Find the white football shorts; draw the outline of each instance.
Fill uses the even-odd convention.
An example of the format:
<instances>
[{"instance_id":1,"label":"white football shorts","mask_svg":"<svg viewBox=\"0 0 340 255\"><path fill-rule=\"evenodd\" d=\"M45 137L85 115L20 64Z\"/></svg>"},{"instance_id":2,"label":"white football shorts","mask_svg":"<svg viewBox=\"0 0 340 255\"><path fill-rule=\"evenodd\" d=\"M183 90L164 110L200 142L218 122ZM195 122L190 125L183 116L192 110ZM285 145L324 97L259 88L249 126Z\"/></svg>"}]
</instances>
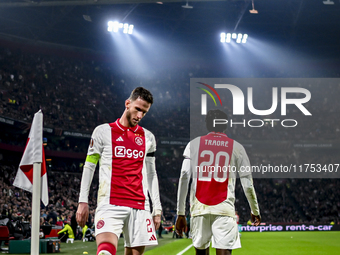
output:
<instances>
[{"instance_id":1,"label":"white football shorts","mask_svg":"<svg viewBox=\"0 0 340 255\"><path fill-rule=\"evenodd\" d=\"M123 231L124 237L124 247L132 247L145 246L156 245L158 244L155 232L155 229L152 217L150 212L145 210L141 210L123 206L119 206L107 204L97 208L95 218L95 234L97 235L101 233L108 232L116 234L118 239Z\"/></svg>"},{"instance_id":2,"label":"white football shorts","mask_svg":"<svg viewBox=\"0 0 340 255\"><path fill-rule=\"evenodd\" d=\"M191 218L191 231L193 242L194 247L198 249L205 249L210 246L210 242L212 239L212 247L219 249L227 249L231 250L241 248L241 245L238 228L238 225L236 221L233 217L207 214L205 215L195 216Z\"/></svg>"}]
</instances>

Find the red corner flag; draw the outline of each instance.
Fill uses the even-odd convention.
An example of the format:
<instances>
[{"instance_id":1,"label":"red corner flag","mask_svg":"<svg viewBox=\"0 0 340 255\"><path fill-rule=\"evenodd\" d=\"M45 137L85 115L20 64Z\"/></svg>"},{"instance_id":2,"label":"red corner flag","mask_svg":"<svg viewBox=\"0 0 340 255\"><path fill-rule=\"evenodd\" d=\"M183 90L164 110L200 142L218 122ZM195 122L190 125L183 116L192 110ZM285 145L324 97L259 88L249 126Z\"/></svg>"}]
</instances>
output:
<instances>
[{"instance_id":1,"label":"red corner flag","mask_svg":"<svg viewBox=\"0 0 340 255\"><path fill-rule=\"evenodd\" d=\"M18 171L15 179L13 185L19 188L23 189L32 193L33 189L33 163L41 163L41 199L45 206L47 205L49 200L48 195L48 189L46 167L45 157L44 152L42 140L43 130L43 115L40 109L34 116L32 124L27 142L22 159L21 159Z\"/></svg>"}]
</instances>

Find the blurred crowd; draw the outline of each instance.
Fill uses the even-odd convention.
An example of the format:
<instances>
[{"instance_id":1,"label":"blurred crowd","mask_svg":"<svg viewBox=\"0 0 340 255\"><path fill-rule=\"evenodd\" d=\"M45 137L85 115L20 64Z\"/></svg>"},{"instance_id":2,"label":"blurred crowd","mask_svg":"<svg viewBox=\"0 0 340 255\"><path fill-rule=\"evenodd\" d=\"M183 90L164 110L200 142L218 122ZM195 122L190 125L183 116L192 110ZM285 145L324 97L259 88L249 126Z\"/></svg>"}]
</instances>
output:
<instances>
[{"instance_id":1,"label":"blurred crowd","mask_svg":"<svg viewBox=\"0 0 340 255\"><path fill-rule=\"evenodd\" d=\"M291 222L310 223L315 224L320 223L329 224L332 222L336 224L340 224L340 193L336 188L340 183L340 179L254 179L254 184L258 199L262 218L264 222L278 222L287 223ZM239 214L241 223L249 220L250 213L246 199L243 193L241 185L239 183L236 189L237 199L235 204Z\"/></svg>"},{"instance_id":2,"label":"blurred crowd","mask_svg":"<svg viewBox=\"0 0 340 255\"><path fill-rule=\"evenodd\" d=\"M71 60L64 58L31 54L0 48L0 116L6 117L30 123L35 112L41 109L44 114L44 127L59 128L63 130L79 131L83 133L91 133L97 124L112 122L119 118L124 109L124 102L128 97L133 88L137 86L144 86L151 90L155 98L155 104L145 121L157 136L188 136L187 122L188 107L187 103L189 98L189 74L173 77L165 71L160 70L157 74L152 72L148 77L131 76L123 73L116 74L108 64Z\"/></svg>"},{"instance_id":3,"label":"blurred crowd","mask_svg":"<svg viewBox=\"0 0 340 255\"><path fill-rule=\"evenodd\" d=\"M153 106L143 122L144 127L152 130L156 137L189 137L190 128L190 78L197 77L211 77L222 74L215 71L204 70L200 65L192 65L185 68L180 67L164 68L159 67L151 70L147 73L130 73L115 68L113 63L72 59L48 55L42 55L4 48L0 48L0 116L30 123L35 112L42 108L44 115L44 127L86 133L90 134L96 125L103 123L111 122L119 118L124 108L124 100L128 97L131 90L137 86L144 86L152 92L155 98ZM284 86L304 87L311 92L312 98L304 106L313 116L306 116L295 106L287 105L287 117L281 115L280 104L272 115L260 117L264 119L295 119L299 122L296 128L288 130L277 121L273 129L269 122L262 128L241 127L235 124L228 132L237 140L331 140L340 138L340 124L337 117L340 103L337 97L340 92L340 86L330 80L326 81L302 79L300 83L284 84ZM269 109L272 104L272 85L264 84L256 81L253 87L253 104L256 109ZM232 108L223 108L234 122L246 121L259 118L246 108L244 116L232 116ZM292 73L278 72L273 71L257 76L263 78L289 78ZM319 78L326 77L339 78L340 74L335 72L331 73L326 68L319 72ZM237 84L247 100L247 88L250 84ZM299 77L315 77L315 72L305 73L301 72ZM302 94L296 93L289 93L288 98L301 98ZM221 93L222 102L228 102L233 99ZM278 96L280 97L280 82L277 82ZM251 77L241 72L238 77Z\"/></svg>"}]
</instances>

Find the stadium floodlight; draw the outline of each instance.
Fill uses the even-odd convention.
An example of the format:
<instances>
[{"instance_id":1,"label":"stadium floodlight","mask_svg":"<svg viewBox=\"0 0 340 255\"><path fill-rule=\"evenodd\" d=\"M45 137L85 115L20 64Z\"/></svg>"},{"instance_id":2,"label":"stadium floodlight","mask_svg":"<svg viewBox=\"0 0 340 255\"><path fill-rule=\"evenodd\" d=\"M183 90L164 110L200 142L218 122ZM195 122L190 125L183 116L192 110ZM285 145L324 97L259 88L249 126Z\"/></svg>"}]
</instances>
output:
<instances>
[{"instance_id":1,"label":"stadium floodlight","mask_svg":"<svg viewBox=\"0 0 340 255\"><path fill-rule=\"evenodd\" d=\"M133 32L134 25L130 24L132 25L129 25L128 34L132 34Z\"/></svg>"},{"instance_id":2,"label":"stadium floodlight","mask_svg":"<svg viewBox=\"0 0 340 255\"><path fill-rule=\"evenodd\" d=\"M223 31L220 35L221 38L220 41L222 43L226 42L226 35Z\"/></svg>"},{"instance_id":3,"label":"stadium floodlight","mask_svg":"<svg viewBox=\"0 0 340 255\"><path fill-rule=\"evenodd\" d=\"M227 37L226 42L229 43L231 42L231 33L227 33Z\"/></svg>"},{"instance_id":4,"label":"stadium floodlight","mask_svg":"<svg viewBox=\"0 0 340 255\"><path fill-rule=\"evenodd\" d=\"M334 1L328 0L324 1L323 0L323 4L328 5L334 5Z\"/></svg>"},{"instance_id":5,"label":"stadium floodlight","mask_svg":"<svg viewBox=\"0 0 340 255\"><path fill-rule=\"evenodd\" d=\"M113 28L113 22L111 21L108 22L108 26L107 30L110 32L112 32Z\"/></svg>"},{"instance_id":6,"label":"stadium floodlight","mask_svg":"<svg viewBox=\"0 0 340 255\"><path fill-rule=\"evenodd\" d=\"M110 32L118 33L121 28L123 30L121 31L125 34L131 34L133 33L134 25L126 23L120 23L116 21L109 21L107 30Z\"/></svg>"},{"instance_id":7,"label":"stadium floodlight","mask_svg":"<svg viewBox=\"0 0 340 255\"><path fill-rule=\"evenodd\" d=\"M113 22L113 32L118 32L119 27L119 23L117 22Z\"/></svg>"},{"instance_id":8,"label":"stadium floodlight","mask_svg":"<svg viewBox=\"0 0 340 255\"><path fill-rule=\"evenodd\" d=\"M242 37L243 35L240 33L239 33L236 40L237 43L241 43Z\"/></svg>"},{"instance_id":9,"label":"stadium floodlight","mask_svg":"<svg viewBox=\"0 0 340 255\"><path fill-rule=\"evenodd\" d=\"M248 34L244 34L242 39L242 43L246 43L247 42Z\"/></svg>"},{"instance_id":10,"label":"stadium floodlight","mask_svg":"<svg viewBox=\"0 0 340 255\"><path fill-rule=\"evenodd\" d=\"M125 23L123 27L124 29L123 28L123 33L127 34L128 33L129 25L128 23Z\"/></svg>"},{"instance_id":11,"label":"stadium floodlight","mask_svg":"<svg viewBox=\"0 0 340 255\"><path fill-rule=\"evenodd\" d=\"M226 33L222 32L220 35L221 39L220 40L221 43L231 43L232 39L236 41L236 43L241 43L245 44L246 43L248 38L248 34L236 33Z\"/></svg>"}]
</instances>

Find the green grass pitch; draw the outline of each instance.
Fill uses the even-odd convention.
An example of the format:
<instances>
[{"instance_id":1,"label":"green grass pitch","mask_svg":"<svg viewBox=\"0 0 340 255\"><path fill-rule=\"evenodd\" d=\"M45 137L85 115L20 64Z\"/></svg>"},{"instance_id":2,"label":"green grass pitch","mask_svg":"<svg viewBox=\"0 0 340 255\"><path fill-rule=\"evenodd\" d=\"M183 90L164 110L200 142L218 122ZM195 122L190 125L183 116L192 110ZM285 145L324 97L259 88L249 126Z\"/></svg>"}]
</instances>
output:
<instances>
[{"instance_id":1,"label":"green grass pitch","mask_svg":"<svg viewBox=\"0 0 340 255\"><path fill-rule=\"evenodd\" d=\"M333 231L335 232L269 232L255 233L243 232L241 238L242 248L233 251L233 255L256 254L267 255L311 255L309 254L318 255L336 255L340 254L340 232ZM187 247L192 244L192 240L184 238L182 239L173 239L171 234L163 235L164 239L159 239L159 246L150 247L146 249L145 255L176 255ZM76 241L72 244L61 243L61 255L82 255L86 251L88 255L96 255L96 246L95 242L86 242ZM123 240L120 238L117 253L119 255L124 255ZM182 255L195 254L193 246ZM210 254L214 255L216 253L212 248Z\"/></svg>"},{"instance_id":2,"label":"green grass pitch","mask_svg":"<svg viewBox=\"0 0 340 255\"><path fill-rule=\"evenodd\" d=\"M235 255L256 254L267 255L307 255L316 254L331 255L340 254L340 232L276 232L248 233L243 232L241 238L242 248L234 250L232 254ZM145 253L145 255L175 255L193 242L189 239L182 239L168 244L157 247ZM183 254L184 255L195 254L193 247ZM210 254L216 254L214 249L210 249Z\"/></svg>"}]
</instances>

